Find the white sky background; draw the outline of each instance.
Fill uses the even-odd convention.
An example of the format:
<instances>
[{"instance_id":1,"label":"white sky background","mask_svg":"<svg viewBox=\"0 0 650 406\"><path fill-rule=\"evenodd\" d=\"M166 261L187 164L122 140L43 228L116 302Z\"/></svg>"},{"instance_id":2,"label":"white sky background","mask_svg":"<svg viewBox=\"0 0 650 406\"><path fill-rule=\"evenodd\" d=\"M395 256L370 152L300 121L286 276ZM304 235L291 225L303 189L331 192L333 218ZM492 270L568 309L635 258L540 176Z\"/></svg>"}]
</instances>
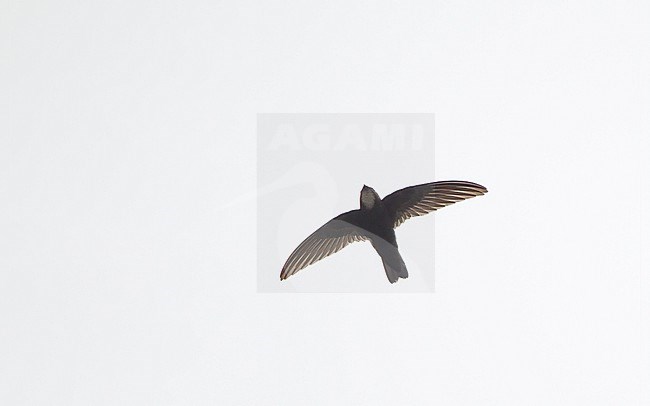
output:
<instances>
[{"instance_id":1,"label":"white sky background","mask_svg":"<svg viewBox=\"0 0 650 406\"><path fill-rule=\"evenodd\" d=\"M359 193L364 184L371 185L382 197L406 186L425 183L434 179L434 141L435 118L433 114L259 114L258 119L258 170L257 251L258 267L257 292L325 292L382 293L433 292L435 288L434 216L418 219L398 228L397 235L400 251L408 269L409 278L398 285L389 283L380 258L368 241L350 245L340 252L309 266L309 271L283 281L279 277L280 270L290 254L303 239L336 215L359 208Z\"/></svg>"},{"instance_id":2,"label":"white sky background","mask_svg":"<svg viewBox=\"0 0 650 406\"><path fill-rule=\"evenodd\" d=\"M649 4L645 2L362 2L335 1L324 4L301 2L143 2L5 2L0 13L1 60L0 179L0 404L421 404L634 405L649 403L648 302L647 254L641 255L641 231L647 234L647 139L650 128ZM472 203L472 217L458 207L436 217L436 294L256 294L255 142L257 112L432 112L436 114L436 178L480 179L491 193Z\"/></svg>"}]
</instances>

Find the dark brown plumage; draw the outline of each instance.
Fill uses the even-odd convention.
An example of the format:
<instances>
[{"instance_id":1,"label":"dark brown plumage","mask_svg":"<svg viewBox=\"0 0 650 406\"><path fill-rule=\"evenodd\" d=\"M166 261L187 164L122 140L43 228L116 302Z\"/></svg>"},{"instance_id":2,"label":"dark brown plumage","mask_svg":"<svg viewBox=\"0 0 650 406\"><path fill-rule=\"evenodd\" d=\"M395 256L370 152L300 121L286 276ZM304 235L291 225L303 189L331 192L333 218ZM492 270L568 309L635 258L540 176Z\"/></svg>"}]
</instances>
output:
<instances>
[{"instance_id":1,"label":"dark brown plumage","mask_svg":"<svg viewBox=\"0 0 650 406\"><path fill-rule=\"evenodd\" d=\"M441 181L412 186L394 192L381 199L374 189L364 185L360 194L360 209L347 212L335 217L306 238L292 253L287 260L280 274L280 279L283 280L309 265L339 251L350 243L357 241L370 241L382 260L388 280L393 284L400 278L408 278L408 272L398 250L394 229L411 217L420 216L457 202L487 193L487 189L479 184L463 181Z\"/></svg>"}]
</instances>

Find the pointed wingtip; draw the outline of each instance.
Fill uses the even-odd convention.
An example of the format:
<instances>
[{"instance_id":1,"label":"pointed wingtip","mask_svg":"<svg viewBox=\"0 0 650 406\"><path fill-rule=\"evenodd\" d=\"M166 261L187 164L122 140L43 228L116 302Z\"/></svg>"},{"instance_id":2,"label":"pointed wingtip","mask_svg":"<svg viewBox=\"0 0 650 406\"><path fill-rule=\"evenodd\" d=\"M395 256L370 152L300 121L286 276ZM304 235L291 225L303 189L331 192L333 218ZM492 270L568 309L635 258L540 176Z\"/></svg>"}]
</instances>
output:
<instances>
[{"instance_id":1,"label":"pointed wingtip","mask_svg":"<svg viewBox=\"0 0 650 406\"><path fill-rule=\"evenodd\" d=\"M488 189L484 186L480 184L476 184L476 185L478 188L482 193L482 194L486 194L488 191Z\"/></svg>"},{"instance_id":2,"label":"pointed wingtip","mask_svg":"<svg viewBox=\"0 0 650 406\"><path fill-rule=\"evenodd\" d=\"M487 193L488 189L484 186L480 184L474 182L464 181L457 181L460 183L473 188L475 189L475 191L481 193L478 195L483 195Z\"/></svg>"}]
</instances>

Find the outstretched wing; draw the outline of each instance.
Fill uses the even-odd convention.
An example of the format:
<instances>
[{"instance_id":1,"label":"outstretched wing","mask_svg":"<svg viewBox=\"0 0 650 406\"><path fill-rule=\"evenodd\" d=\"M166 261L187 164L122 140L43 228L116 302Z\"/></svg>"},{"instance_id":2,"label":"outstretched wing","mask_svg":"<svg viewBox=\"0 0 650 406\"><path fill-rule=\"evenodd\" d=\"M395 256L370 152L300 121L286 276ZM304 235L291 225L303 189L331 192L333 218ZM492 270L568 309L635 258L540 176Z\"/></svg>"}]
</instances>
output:
<instances>
[{"instance_id":1,"label":"outstretched wing","mask_svg":"<svg viewBox=\"0 0 650 406\"><path fill-rule=\"evenodd\" d=\"M292 253L287 260L280 274L280 279L283 280L304 268L326 257L339 251L350 243L357 241L362 241L367 239L367 232L362 228L356 225L359 214L359 210L354 210L340 215L329 221L304 240Z\"/></svg>"},{"instance_id":2,"label":"outstretched wing","mask_svg":"<svg viewBox=\"0 0 650 406\"><path fill-rule=\"evenodd\" d=\"M396 228L406 220L412 217L423 215L457 202L487 193L487 189L481 185L475 183L463 181L441 181L408 187L389 194L382 200L392 217L393 227Z\"/></svg>"}]
</instances>

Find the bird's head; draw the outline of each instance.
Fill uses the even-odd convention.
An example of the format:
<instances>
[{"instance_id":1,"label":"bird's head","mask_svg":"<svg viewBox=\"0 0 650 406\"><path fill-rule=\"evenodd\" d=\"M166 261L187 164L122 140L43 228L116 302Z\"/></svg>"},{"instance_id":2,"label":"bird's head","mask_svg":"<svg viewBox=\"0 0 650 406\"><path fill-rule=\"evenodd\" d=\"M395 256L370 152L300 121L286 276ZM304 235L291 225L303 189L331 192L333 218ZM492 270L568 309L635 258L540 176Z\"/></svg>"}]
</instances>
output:
<instances>
[{"instance_id":1,"label":"bird's head","mask_svg":"<svg viewBox=\"0 0 650 406\"><path fill-rule=\"evenodd\" d=\"M364 185L360 193L360 205L361 209L369 210L373 208L378 200L380 200L379 196L374 189L368 186Z\"/></svg>"}]
</instances>

